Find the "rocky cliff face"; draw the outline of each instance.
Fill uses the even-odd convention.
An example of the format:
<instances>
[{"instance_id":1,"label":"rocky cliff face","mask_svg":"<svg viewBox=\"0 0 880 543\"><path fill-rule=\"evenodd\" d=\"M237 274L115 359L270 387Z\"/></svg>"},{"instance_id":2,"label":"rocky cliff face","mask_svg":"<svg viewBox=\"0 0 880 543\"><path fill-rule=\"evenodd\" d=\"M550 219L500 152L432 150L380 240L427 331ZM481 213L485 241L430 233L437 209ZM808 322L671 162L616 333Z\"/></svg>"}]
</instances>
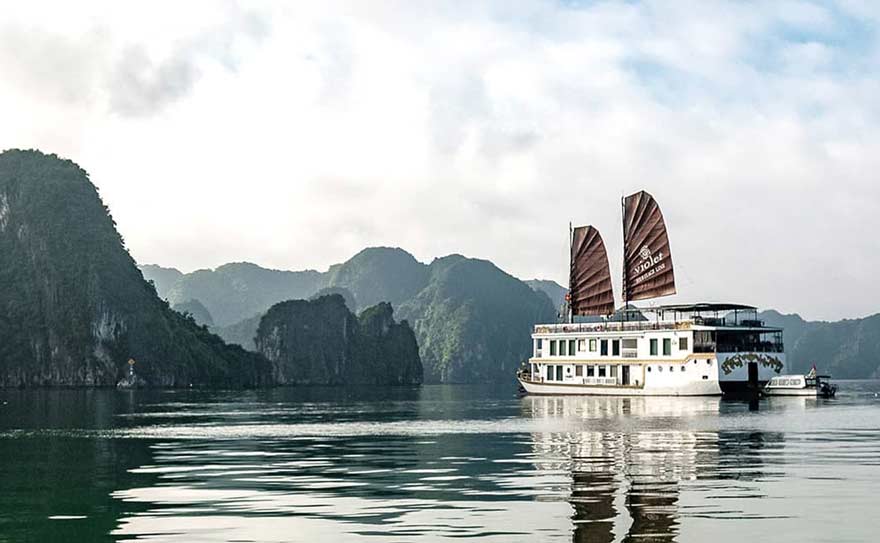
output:
<instances>
[{"instance_id":1,"label":"rocky cliff face","mask_svg":"<svg viewBox=\"0 0 880 543\"><path fill-rule=\"evenodd\" d=\"M128 360L135 359L137 374L150 386L253 386L269 382L268 362L260 356L228 345L192 320L171 310L144 278L125 248L113 221L86 173L72 162L33 151L10 151L0 154L0 360L0 386L73 385L115 385L128 371Z\"/></svg>"},{"instance_id":2,"label":"rocky cliff face","mask_svg":"<svg viewBox=\"0 0 880 543\"><path fill-rule=\"evenodd\" d=\"M380 304L364 311L359 318L349 311L342 296L334 294L308 301L298 300L283 302L271 307L261 321L256 336L256 349L272 363L274 380L280 384L419 384L422 378L422 369L415 336L407 324L394 322L390 304Z\"/></svg>"}]
</instances>

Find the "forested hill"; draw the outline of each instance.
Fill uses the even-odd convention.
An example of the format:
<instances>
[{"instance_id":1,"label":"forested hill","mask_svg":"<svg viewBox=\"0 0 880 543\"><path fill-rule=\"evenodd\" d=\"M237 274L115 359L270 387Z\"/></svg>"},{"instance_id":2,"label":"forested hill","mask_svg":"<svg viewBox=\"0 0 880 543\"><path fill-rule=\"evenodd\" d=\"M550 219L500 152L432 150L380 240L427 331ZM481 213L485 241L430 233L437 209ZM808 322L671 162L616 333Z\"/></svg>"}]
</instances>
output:
<instances>
[{"instance_id":1,"label":"forested hill","mask_svg":"<svg viewBox=\"0 0 880 543\"><path fill-rule=\"evenodd\" d=\"M67 385L114 385L128 372L128 360L135 359L136 373L149 385L178 386L254 386L267 383L272 373L267 361L261 356L227 344L194 321L172 310L143 276L126 249L112 219L86 172L70 161L35 151L12 150L0 153L0 343L0 386Z\"/></svg>"}]
</instances>

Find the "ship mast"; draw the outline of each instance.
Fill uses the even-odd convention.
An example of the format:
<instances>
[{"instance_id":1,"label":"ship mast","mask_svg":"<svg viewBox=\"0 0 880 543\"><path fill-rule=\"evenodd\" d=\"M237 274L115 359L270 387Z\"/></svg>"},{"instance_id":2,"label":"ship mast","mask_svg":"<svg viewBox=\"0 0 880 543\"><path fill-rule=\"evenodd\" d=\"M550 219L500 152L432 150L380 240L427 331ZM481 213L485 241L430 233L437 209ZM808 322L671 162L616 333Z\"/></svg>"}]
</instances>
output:
<instances>
[{"instance_id":1,"label":"ship mast","mask_svg":"<svg viewBox=\"0 0 880 543\"><path fill-rule=\"evenodd\" d=\"M624 319L628 321L628 294L627 275L626 258L628 247L626 231L625 197L621 195L621 219L623 239L623 254L622 279L622 289L623 305Z\"/></svg>"},{"instance_id":2,"label":"ship mast","mask_svg":"<svg viewBox=\"0 0 880 543\"><path fill-rule=\"evenodd\" d=\"M571 276L569 273L569 283L568 292L565 297L565 301L564 308L567 314L567 321L569 324L573 323L573 313L571 301L570 297L572 285L571 284ZM571 266L573 239L573 233L572 224L570 220L569 225L569 246L570 266Z\"/></svg>"}]
</instances>

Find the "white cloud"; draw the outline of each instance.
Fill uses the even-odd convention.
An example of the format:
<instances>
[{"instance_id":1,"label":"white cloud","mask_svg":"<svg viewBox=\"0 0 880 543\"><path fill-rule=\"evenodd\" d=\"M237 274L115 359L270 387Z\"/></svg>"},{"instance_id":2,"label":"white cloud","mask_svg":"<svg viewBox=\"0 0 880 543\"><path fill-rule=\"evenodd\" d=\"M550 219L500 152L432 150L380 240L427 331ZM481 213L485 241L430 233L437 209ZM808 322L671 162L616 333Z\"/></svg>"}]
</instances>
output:
<instances>
[{"instance_id":1,"label":"white cloud","mask_svg":"<svg viewBox=\"0 0 880 543\"><path fill-rule=\"evenodd\" d=\"M734 299L826 318L862 315L880 310L880 290L873 287L872 271L880 265L873 234L880 226L880 201L872 173L878 170L878 42L865 28L877 22L879 12L871 3L601 2L570 5L536 0L532 2L347 2L240 5L230 2L145 5L92 4L90 9L28 3L8 12L0 29L0 147L37 147L71 157L91 172L137 260L191 269L244 259L279 268L323 268L370 244L400 245L425 260L455 251L489 259L520 277L550 277L565 283L567 222L595 224L603 233L619 276L619 196L643 188L656 195L668 220L682 299Z\"/></svg>"}]
</instances>

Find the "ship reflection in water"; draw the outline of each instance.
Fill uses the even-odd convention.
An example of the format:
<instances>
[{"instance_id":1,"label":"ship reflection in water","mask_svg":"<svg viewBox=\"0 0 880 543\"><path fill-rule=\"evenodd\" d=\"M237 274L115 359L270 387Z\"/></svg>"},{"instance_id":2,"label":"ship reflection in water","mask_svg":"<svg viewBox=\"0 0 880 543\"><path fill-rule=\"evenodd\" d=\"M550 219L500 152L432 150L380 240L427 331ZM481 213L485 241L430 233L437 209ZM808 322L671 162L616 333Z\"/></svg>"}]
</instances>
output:
<instances>
[{"instance_id":1,"label":"ship reflection in water","mask_svg":"<svg viewBox=\"0 0 880 543\"><path fill-rule=\"evenodd\" d=\"M570 473L569 501L572 508L573 542L605 542L620 541L665 542L676 540L682 517L743 518L745 512L716 506L717 500L683 505L681 497L683 482L699 490L700 479L712 479L713 498L732 497L743 494L744 484L770 474L762 458L774 449L782 447L784 439L782 432L689 431L695 420L718 416L721 406L720 398L655 398L537 397L523 397L524 415L552 423L555 418L572 427L572 421L582 421L585 428L599 427L595 430L568 430L533 434L536 463L538 470L562 471ZM640 420L639 428L630 428L632 420Z\"/></svg>"}]
</instances>

